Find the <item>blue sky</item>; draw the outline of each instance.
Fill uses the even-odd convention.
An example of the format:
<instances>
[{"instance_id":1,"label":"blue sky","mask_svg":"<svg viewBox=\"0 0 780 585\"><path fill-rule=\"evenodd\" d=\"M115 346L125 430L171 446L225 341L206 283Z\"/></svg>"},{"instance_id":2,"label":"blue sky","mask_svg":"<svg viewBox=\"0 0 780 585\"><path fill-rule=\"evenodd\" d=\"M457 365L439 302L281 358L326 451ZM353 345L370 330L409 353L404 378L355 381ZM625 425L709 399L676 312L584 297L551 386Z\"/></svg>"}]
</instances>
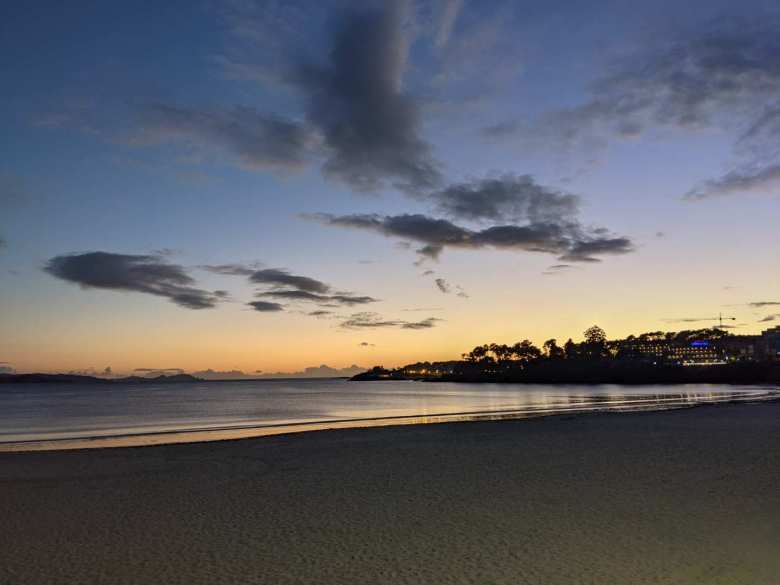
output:
<instances>
[{"instance_id":1,"label":"blue sky","mask_svg":"<svg viewBox=\"0 0 780 585\"><path fill-rule=\"evenodd\" d=\"M613 336L660 328L679 329L721 310L736 314L742 332L760 331L780 309L749 303L780 301L776 227L780 178L780 44L777 40L778 11L771 2L503 2L411 1L375 3L325 2L82 3L72 6L43 2L2 6L0 68L3 76L0 181L1 360L21 370L158 367L295 370L325 361L333 366L455 357L478 342L572 337L597 320ZM327 283L327 295L369 296L370 302L292 298L285 282L257 284L250 271L274 268ZM183 304L173 283L199 295L197 310ZM91 252L107 253L111 275L97 272ZM258 300L279 305L269 312L247 304ZM191 332L206 330L213 339L195 342ZM71 258L62 270L51 269L54 258ZM160 265L167 280L148 281Z\"/></svg>"}]
</instances>

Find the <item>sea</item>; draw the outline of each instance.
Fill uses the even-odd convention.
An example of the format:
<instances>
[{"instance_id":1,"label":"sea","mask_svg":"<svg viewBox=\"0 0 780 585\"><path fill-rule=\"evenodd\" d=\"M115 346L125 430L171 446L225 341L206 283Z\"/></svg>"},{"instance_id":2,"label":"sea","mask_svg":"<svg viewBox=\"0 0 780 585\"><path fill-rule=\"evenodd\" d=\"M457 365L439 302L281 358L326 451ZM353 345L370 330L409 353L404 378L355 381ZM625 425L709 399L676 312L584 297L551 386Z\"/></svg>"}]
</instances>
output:
<instances>
[{"instance_id":1,"label":"sea","mask_svg":"<svg viewBox=\"0 0 780 585\"><path fill-rule=\"evenodd\" d=\"M232 430L265 434L313 429L531 417L601 411L629 411L680 408L725 402L766 400L780 397L777 387L709 385L568 385L437 383L406 381L375 381L355 382L342 379L291 379L279 380L211 381L169 384L0 384L0 446L12 444L84 440L100 438L158 436L157 443L166 442L165 436L178 443L186 433L220 431L219 438L229 437ZM209 437L200 433L197 440Z\"/></svg>"}]
</instances>

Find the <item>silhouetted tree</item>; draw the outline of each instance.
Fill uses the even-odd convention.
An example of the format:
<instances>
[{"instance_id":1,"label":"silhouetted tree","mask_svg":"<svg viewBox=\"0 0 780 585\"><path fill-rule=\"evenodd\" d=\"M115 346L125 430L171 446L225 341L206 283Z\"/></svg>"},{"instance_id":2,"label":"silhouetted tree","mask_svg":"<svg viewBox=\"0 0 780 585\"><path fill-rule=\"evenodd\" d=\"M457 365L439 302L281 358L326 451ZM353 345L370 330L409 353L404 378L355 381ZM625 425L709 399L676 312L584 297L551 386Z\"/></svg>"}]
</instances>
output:
<instances>
[{"instance_id":1,"label":"silhouetted tree","mask_svg":"<svg viewBox=\"0 0 780 585\"><path fill-rule=\"evenodd\" d=\"M485 345L477 346L464 356L467 361L474 363L483 364L491 363L495 360L489 354L491 347L486 344Z\"/></svg>"},{"instance_id":2,"label":"silhouetted tree","mask_svg":"<svg viewBox=\"0 0 780 585\"><path fill-rule=\"evenodd\" d=\"M490 350L493 354L497 362L501 363L508 361L512 358L512 348L505 344L494 344L490 344Z\"/></svg>"},{"instance_id":3,"label":"silhouetted tree","mask_svg":"<svg viewBox=\"0 0 780 585\"><path fill-rule=\"evenodd\" d=\"M576 343L570 338L564 345L564 351L566 359L576 359L579 355L578 347Z\"/></svg>"},{"instance_id":4,"label":"silhouetted tree","mask_svg":"<svg viewBox=\"0 0 780 585\"><path fill-rule=\"evenodd\" d=\"M510 351L514 355L516 359L524 363L538 359L541 355L541 351L530 341L526 339L513 345Z\"/></svg>"},{"instance_id":5,"label":"silhouetted tree","mask_svg":"<svg viewBox=\"0 0 780 585\"><path fill-rule=\"evenodd\" d=\"M544 342L543 347L544 355L549 359L561 359L565 357L565 352L562 348L557 345L557 341L554 337Z\"/></svg>"},{"instance_id":6,"label":"silhouetted tree","mask_svg":"<svg viewBox=\"0 0 780 585\"><path fill-rule=\"evenodd\" d=\"M581 353L588 359L599 359L608 356L606 332L598 326L594 325L584 332L585 341L581 347Z\"/></svg>"},{"instance_id":7,"label":"silhouetted tree","mask_svg":"<svg viewBox=\"0 0 780 585\"><path fill-rule=\"evenodd\" d=\"M604 330L598 326L594 325L587 329L584 333L585 342L589 344L604 344L607 338Z\"/></svg>"}]
</instances>

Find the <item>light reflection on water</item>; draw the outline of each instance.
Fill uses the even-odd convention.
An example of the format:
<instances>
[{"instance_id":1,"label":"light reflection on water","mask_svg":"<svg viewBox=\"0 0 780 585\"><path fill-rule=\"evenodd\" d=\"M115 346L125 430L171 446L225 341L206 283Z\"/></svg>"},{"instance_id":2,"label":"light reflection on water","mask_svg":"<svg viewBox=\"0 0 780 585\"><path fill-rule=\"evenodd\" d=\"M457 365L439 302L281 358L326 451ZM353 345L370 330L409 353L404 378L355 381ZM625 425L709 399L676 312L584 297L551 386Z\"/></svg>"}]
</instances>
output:
<instances>
[{"instance_id":1,"label":"light reflection on water","mask_svg":"<svg viewBox=\"0 0 780 585\"><path fill-rule=\"evenodd\" d=\"M266 380L260 381L218 382L166 385L70 385L32 384L0 386L0 443L156 434L172 434L190 431L271 428L274 434L287 425L306 426L295 430L329 427L367 426L523 417L602 410L633 410L674 408L725 401L766 399L780 396L778 389L756 386L689 385L664 386L570 385L425 383L398 381L374 382L349 382L342 380Z\"/></svg>"}]
</instances>

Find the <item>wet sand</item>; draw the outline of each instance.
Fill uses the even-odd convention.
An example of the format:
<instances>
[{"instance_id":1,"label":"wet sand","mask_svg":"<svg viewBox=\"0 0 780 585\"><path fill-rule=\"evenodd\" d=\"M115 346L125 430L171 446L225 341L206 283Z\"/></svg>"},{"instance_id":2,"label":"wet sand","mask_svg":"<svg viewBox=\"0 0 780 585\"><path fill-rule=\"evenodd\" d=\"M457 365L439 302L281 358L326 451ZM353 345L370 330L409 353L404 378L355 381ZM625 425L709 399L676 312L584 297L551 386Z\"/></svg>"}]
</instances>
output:
<instances>
[{"instance_id":1,"label":"wet sand","mask_svg":"<svg viewBox=\"0 0 780 585\"><path fill-rule=\"evenodd\" d=\"M244 440L134 448L57 452L0 454L0 583L19 584L290 583L387 584L404 583L686 585L778 585L780 581L780 402L757 404L725 405L656 413L599 414L526 420L325 431Z\"/></svg>"}]
</instances>

